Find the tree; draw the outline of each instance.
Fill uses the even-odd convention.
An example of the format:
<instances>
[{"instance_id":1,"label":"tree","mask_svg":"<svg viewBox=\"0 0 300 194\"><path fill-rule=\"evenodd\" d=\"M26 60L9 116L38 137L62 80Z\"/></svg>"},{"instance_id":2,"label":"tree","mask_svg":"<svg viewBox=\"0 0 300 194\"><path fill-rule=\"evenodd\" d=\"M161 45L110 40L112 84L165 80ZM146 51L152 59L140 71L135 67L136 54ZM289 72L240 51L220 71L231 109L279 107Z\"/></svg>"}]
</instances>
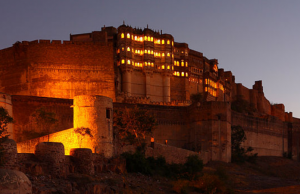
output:
<instances>
[{"instance_id":1,"label":"tree","mask_svg":"<svg viewBox=\"0 0 300 194\"><path fill-rule=\"evenodd\" d=\"M0 166L4 163L3 158L4 153L3 152L3 148L1 144L3 142L7 139L9 135L7 131L8 125L9 123L13 123L13 118L8 114L7 110L2 107L0 107Z\"/></svg>"},{"instance_id":2,"label":"tree","mask_svg":"<svg viewBox=\"0 0 300 194\"><path fill-rule=\"evenodd\" d=\"M114 113L114 129L115 133L123 144L139 146L142 146L145 141L146 136L151 135L154 130L156 126L156 120L154 116L147 111L141 109L136 106L133 108L129 108L125 107L125 109L120 110L116 110Z\"/></svg>"},{"instance_id":3,"label":"tree","mask_svg":"<svg viewBox=\"0 0 300 194\"><path fill-rule=\"evenodd\" d=\"M81 147L83 138L87 135L88 136L91 138L94 136L91 134L91 130L88 128L80 127L82 128L76 128L74 131L77 135L79 139L79 145L81 149Z\"/></svg>"},{"instance_id":4,"label":"tree","mask_svg":"<svg viewBox=\"0 0 300 194\"><path fill-rule=\"evenodd\" d=\"M49 140L49 135L51 131L51 129L58 121L56 118L56 114L52 112L49 112L45 110L45 107L40 107L42 108L38 108L32 115L33 121L39 129L43 132L48 135L48 142Z\"/></svg>"},{"instance_id":5,"label":"tree","mask_svg":"<svg viewBox=\"0 0 300 194\"><path fill-rule=\"evenodd\" d=\"M241 163L245 162L246 161L255 162L256 156L257 158L257 153L253 154L249 152L253 152L253 148L252 147L248 147L246 150L243 146L242 148L242 144L246 139L246 135L242 127L238 125L239 126L232 126L231 129L231 139L232 157L232 162Z\"/></svg>"},{"instance_id":6,"label":"tree","mask_svg":"<svg viewBox=\"0 0 300 194\"><path fill-rule=\"evenodd\" d=\"M9 135L7 131L7 128L9 123L13 123L13 118L8 114L7 110L2 107L0 107L0 143L7 139Z\"/></svg>"}]
</instances>

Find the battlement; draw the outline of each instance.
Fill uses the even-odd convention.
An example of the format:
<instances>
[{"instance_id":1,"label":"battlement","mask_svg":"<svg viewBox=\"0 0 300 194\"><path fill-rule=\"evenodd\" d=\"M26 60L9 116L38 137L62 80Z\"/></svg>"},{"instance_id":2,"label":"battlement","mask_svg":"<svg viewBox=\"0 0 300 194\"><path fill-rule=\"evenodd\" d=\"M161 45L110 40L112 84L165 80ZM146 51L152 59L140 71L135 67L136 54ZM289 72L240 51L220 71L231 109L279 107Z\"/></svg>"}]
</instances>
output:
<instances>
[{"instance_id":1,"label":"battlement","mask_svg":"<svg viewBox=\"0 0 300 194\"><path fill-rule=\"evenodd\" d=\"M58 40L51 40L39 39L41 40L26 41L18 42L13 45L15 46L19 46L36 45L36 44L43 45L77 45L98 45L103 46L112 45L112 43L98 42L88 42L76 41L62 40L64 41Z\"/></svg>"}]
</instances>

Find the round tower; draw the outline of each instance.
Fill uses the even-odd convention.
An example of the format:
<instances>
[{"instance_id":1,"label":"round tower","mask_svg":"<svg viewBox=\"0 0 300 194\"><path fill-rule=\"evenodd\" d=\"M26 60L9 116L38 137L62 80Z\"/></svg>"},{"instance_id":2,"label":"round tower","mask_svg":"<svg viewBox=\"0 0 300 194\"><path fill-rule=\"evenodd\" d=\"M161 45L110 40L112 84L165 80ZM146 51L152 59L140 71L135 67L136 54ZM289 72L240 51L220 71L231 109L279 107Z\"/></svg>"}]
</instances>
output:
<instances>
[{"instance_id":1,"label":"round tower","mask_svg":"<svg viewBox=\"0 0 300 194\"><path fill-rule=\"evenodd\" d=\"M113 102L111 98L103 96L98 96L83 95L74 97L74 128L79 128L83 127L85 128L89 128L93 137L91 141L88 146L82 145L86 148L91 148L94 153L98 153L102 154L107 158L111 158L113 155L113 117L112 119Z\"/></svg>"},{"instance_id":2,"label":"round tower","mask_svg":"<svg viewBox=\"0 0 300 194\"><path fill-rule=\"evenodd\" d=\"M8 113L12 118L13 116L13 111L12 107L11 96L7 94L3 93L0 92L0 107L1 107L5 108L8 112ZM12 139L14 138L13 133L13 124L8 124L8 129L7 131L9 134L10 135L9 138Z\"/></svg>"}]
</instances>

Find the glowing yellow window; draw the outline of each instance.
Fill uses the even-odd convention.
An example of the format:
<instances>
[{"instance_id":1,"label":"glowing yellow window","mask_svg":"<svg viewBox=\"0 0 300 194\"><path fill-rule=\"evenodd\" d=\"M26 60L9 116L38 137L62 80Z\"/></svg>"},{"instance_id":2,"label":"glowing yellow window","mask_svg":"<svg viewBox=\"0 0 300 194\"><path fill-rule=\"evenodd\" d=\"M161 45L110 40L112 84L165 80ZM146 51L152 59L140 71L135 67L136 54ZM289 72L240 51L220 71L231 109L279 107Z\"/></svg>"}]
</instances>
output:
<instances>
[{"instance_id":1,"label":"glowing yellow window","mask_svg":"<svg viewBox=\"0 0 300 194\"><path fill-rule=\"evenodd\" d=\"M170 55L170 53L167 53L168 58Z\"/></svg>"},{"instance_id":2,"label":"glowing yellow window","mask_svg":"<svg viewBox=\"0 0 300 194\"><path fill-rule=\"evenodd\" d=\"M172 66L172 70L174 70L174 66Z\"/></svg>"},{"instance_id":3,"label":"glowing yellow window","mask_svg":"<svg viewBox=\"0 0 300 194\"><path fill-rule=\"evenodd\" d=\"M130 65L130 60L128 60L127 63L128 64Z\"/></svg>"},{"instance_id":4,"label":"glowing yellow window","mask_svg":"<svg viewBox=\"0 0 300 194\"><path fill-rule=\"evenodd\" d=\"M158 52L158 56L161 56L160 52L159 54Z\"/></svg>"},{"instance_id":5,"label":"glowing yellow window","mask_svg":"<svg viewBox=\"0 0 300 194\"><path fill-rule=\"evenodd\" d=\"M184 72L181 72L181 76L185 77L184 76Z\"/></svg>"},{"instance_id":6,"label":"glowing yellow window","mask_svg":"<svg viewBox=\"0 0 300 194\"><path fill-rule=\"evenodd\" d=\"M135 64L133 60L132 63L133 67Z\"/></svg>"},{"instance_id":7,"label":"glowing yellow window","mask_svg":"<svg viewBox=\"0 0 300 194\"><path fill-rule=\"evenodd\" d=\"M157 43L160 44L160 39L159 40L158 38Z\"/></svg>"},{"instance_id":8,"label":"glowing yellow window","mask_svg":"<svg viewBox=\"0 0 300 194\"><path fill-rule=\"evenodd\" d=\"M170 44L170 40L167 40L167 44Z\"/></svg>"},{"instance_id":9,"label":"glowing yellow window","mask_svg":"<svg viewBox=\"0 0 300 194\"><path fill-rule=\"evenodd\" d=\"M127 51L130 51L130 47L127 47Z\"/></svg>"},{"instance_id":10,"label":"glowing yellow window","mask_svg":"<svg viewBox=\"0 0 300 194\"><path fill-rule=\"evenodd\" d=\"M205 88L205 92L207 92L208 91L206 86Z\"/></svg>"},{"instance_id":11,"label":"glowing yellow window","mask_svg":"<svg viewBox=\"0 0 300 194\"><path fill-rule=\"evenodd\" d=\"M139 51L135 50L135 54L136 53Z\"/></svg>"},{"instance_id":12,"label":"glowing yellow window","mask_svg":"<svg viewBox=\"0 0 300 194\"><path fill-rule=\"evenodd\" d=\"M174 43L172 40L172 45L173 47Z\"/></svg>"},{"instance_id":13,"label":"glowing yellow window","mask_svg":"<svg viewBox=\"0 0 300 194\"><path fill-rule=\"evenodd\" d=\"M131 35L132 41L133 39L133 35Z\"/></svg>"},{"instance_id":14,"label":"glowing yellow window","mask_svg":"<svg viewBox=\"0 0 300 194\"><path fill-rule=\"evenodd\" d=\"M166 54L162 53L162 57L166 56L164 55Z\"/></svg>"},{"instance_id":15,"label":"glowing yellow window","mask_svg":"<svg viewBox=\"0 0 300 194\"><path fill-rule=\"evenodd\" d=\"M144 40L147 41L148 39L147 35L146 37L145 35Z\"/></svg>"},{"instance_id":16,"label":"glowing yellow window","mask_svg":"<svg viewBox=\"0 0 300 194\"><path fill-rule=\"evenodd\" d=\"M184 61L181 61L181 66L184 66Z\"/></svg>"},{"instance_id":17,"label":"glowing yellow window","mask_svg":"<svg viewBox=\"0 0 300 194\"><path fill-rule=\"evenodd\" d=\"M144 66L147 66L147 62L144 62Z\"/></svg>"},{"instance_id":18,"label":"glowing yellow window","mask_svg":"<svg viewBox=\"0 0 300 194\"><path fill-rule=\"evenodd\" d=\"M174 61L174 66L176 66L176 61Z\"/></svg>"},{"instance_id":19,"label":"glowing yellow window","mask_svg":"<svg viewBox=\"0 0 300 194\"><path fill-rule=\"evenodd\" d=\"M173 75L176 75L176 72L174 72Z\"/></svg>"},{"instance_id":20,"label":"glowing yellow window","mask_svg":"<svg viewBox=\"0 0 300 194\"><path fill-rule=\"evenodd\" d=\"M151 54L153 54L153 50L151 50Z\"/></svg>"},{"instance_id":21,"label":"glowing yellow window","mask_svg":"<svg viewBox=\"0 0 300 194\"><path fill-rule=\"evenodd\" d=\"M165 42L166 41L162 40L162 44L165 44Z\"/></svg>"},{"instance_id":22,"label":"glowing yellow window","mask_svg":"<svg viewBox=\"0 0 300 194\"><path fill-rule=\"evenodd\" d=\"M188 77L188 73L186 71L186 77Z\"/></svg>"},{"instance_id":23,"label":"glowing yellow window","mask_svg":"<svg viewBox=\"0 0 300 194\"><path fill-rule=\"evenodd\" d=\"M165 67L166 66L162 65L162 69L165 69Z\"/></svg>"},{"instance_id":24,"label":"glowing yellow window","mask_svg":"<svg viewBox=\"0 0 300 194\"><path fill-rule=\"evenodd\" d=\"M140 54L140 50L138 50L138 54Z\"/></svg>"},{"instance_id":25,"label":"glowing yellow window","mask_svg":"<svg viewBox=\"0 0 300 194\"><path fill-rule=\"evenodd\" d=\"M175 75L180 76L180 73L178 72L175 73L177 74Z\"/></svg>"},{"instance_id":26,"label":"glowing yellow window","mask_svg":"<svg viewBox=\"0 0 300 194\"><path fill-rule=\"evenodd\" d=\"M170 66L168 64L167 69L170 69Z\"/></svg>"},{"instance_id":27,"label":"glowing yellow window","mask_svg":"<svg viewBox=\"0 0 300 194\"><path fill-rule=\"evenodd\" d=\"M121 33L121 38L124 38L124 33Z\"/></svg>"},{"instance_id":28,"label":"glowing yellow window","mask_svg":"<svg viewBox=\"0 0 300 194\"><path fill-rule=\"evenodd\" d=\"M124 51L124 47L122 47L121 50Z\"/></svg>"},{"instance_id":29,"label":"glowing yellow window","mask_svg":"<svg viewBox=\"0 0 300 194\"><path fill-rule=\"evenodd\" d=\"M125 62L125 60L123 58L121 62L123 65Z\"/></svg>"},{"instance_id":30,"label":"glowing yellow window","mask_svg":"<svg viewBox=\"0 0 300 194\"><path fill-rule=\"evenodd\" d=\"M147 50L145 50L144 53L147 53Z\"/></svg>"},{"instance_id":31,"label":"glowing yellow window","mask_svg":"<svg viewBox=\"0 0 300 194\"><path fill-rule=\"evenodd\" d=\"M130 33L127 33L127 38L131 39L130 38Z\"/></svg>"},{"instance_id":32,"label":"glowing yellow window","mask_svg":"<svg viewBox=\"0 0 300 194\"><path fill-rule=\"evenodd\" d=\"M188 67L188 62L186 62L186 67Z\"/></svg>"},{"instance_id":33,"label":"glowing yellow window","mask_svg":"<svg viewBox=\"0 0 300 194\"><path fill-rule=\"evenodd\" d=\"M141 37L138 39L142 42L143 41L143 37Z\"/></svg>"},{"instance_id":34,"label":"glowing yellow window","mask_svg":"<svg viewBox=\"0 0 300 194\"><path fill-rule=\"evenodd\" d=\"M153 37L151 37L151 41L153 42Z\"/></svg>"},{"instance_id":35,"label":"glowing yellow window","mask_svg":"<svg viewBox=\"0 0 300 194\"><path fill-rule=\"evenodd\" d=\"M134 40L137 40L137 36L136 37L135 35Z\"/></svg>"},{"instance_id":36,"label":"glowing yellow window","mask_svg":"<svg viewBox=\"0 0 300 194\"><path fill-rule=\"evenodd\" d=\"M143 51L141 49L141 55L143 55Z\"/></svg>"},{"instance_id":37,"label":"glowing yellow window","mask_svg":"<svg viewBox=\"0 0 300 194\"><path fill-rule=\"evenodd\" d=\"M205 79L205 84L208 84L208 79Z\"/></svg>"},{"instance_id":38,"label":"glowing yellow window","mask_svg":"<svg viewBox=\"0 0 300 194\"><path fill-rule=\"evenodd\" d=\"M154 67L154 63L152 61L151 66L152 67Z\"/></svg>"}]
</instances>

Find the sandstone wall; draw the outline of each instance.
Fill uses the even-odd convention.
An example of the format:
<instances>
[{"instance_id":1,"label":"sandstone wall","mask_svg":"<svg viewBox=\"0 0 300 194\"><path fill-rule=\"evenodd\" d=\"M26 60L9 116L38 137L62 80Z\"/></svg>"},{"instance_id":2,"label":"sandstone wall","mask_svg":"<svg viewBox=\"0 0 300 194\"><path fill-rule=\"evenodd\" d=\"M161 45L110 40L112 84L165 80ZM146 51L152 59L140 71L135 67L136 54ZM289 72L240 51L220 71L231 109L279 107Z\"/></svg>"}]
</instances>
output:
<instances>
[{"instance_id":1,"label":"sandstone wall","mask_svg":"<svg viewBox=\"0 0 300 194\"><path fill-rule=\"evenodd\" d=\"M232 125L240 125L245 131L247 139L242 146L247 147L252 146L254 149L253 153L258 153L259 156L282 156L283 152L288 152L288 125L277 118L272 116L267 116L263 118L259 118L255 117L247 116L241 114L233 111L232 114Z\"/></svg>"},{"instance_id":2,"label":"sandstone wall","mask_svg":"<svg viewBox=\"0 0 300 194\"><path fill-rule=\"evenodd\" d=\"M14 141L18 142L34 138L43 134L47 133L49 131L42 131L42 129L37 126L32 117L36 110L43 108L48 112L52 112L56 115L57 123L51 127L49 132L55 132L67 129L73 127L73 110L71 107L73 104L73 100L69 99L45 98L41 97L25 96L12 96L13 109L15 122L14 125L14 136L15 134Z\"/></svg>"},{"instance_id":3,"label":"sandstone wall","mask_svg":"<svg viewBox=\"0 0 300 194\"><path fill-rule=\"evenodd\" d=\"M113 52L113 45L106 43L88 43L64 41L62 44L61 41L41 40L37 41L17 43L11 48L5 49L0 51L2 57L0 63L0 87L3 91L13 95L25 95L49 97L64 98L72 98L77 95L84 94L105 95L115 99L114 69Z\"/></svg>"},{"instance_id":4,"label":"sandstone wall","mask_svg":"<svg viewBox=\"0 0 300 194\"><path fill-rule=\"evenodd\" d=\"M0 107L2 107L7 110L7 111L9 115L10 116L14 118L13 114L13 110L12 105L11 96L7 94L3 93L0 92ZM7 129L7 133L8 131L9 137L10 139L14 139L13 126L13 124L8 124Z\"/></svg>"}]
</instances>

